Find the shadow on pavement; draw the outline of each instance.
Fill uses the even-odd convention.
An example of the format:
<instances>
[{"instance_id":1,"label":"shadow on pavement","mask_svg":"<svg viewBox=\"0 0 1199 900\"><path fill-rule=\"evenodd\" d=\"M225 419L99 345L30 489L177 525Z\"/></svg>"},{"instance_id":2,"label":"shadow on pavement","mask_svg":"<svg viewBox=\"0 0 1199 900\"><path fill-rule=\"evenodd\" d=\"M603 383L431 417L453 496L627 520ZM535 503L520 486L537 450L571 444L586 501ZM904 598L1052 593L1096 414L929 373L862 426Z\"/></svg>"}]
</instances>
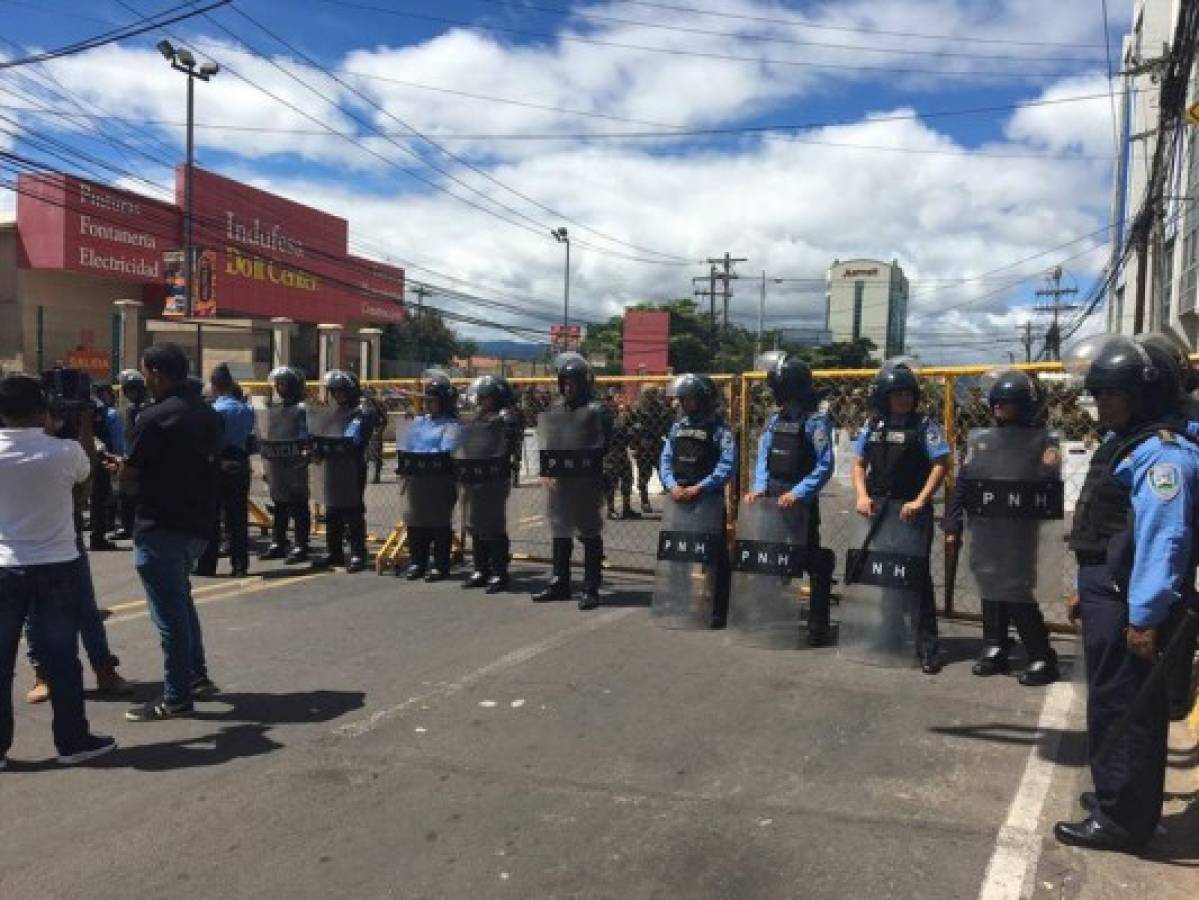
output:
<instances>
[{"instance_id":1,"label":"shadow on pavement","mask_svg":"<svg viewBox=\"0 0 1199 900\"><path fill-rule=\"evenodd\" d=\"M1165 833L1157 836L1142 855L1142 859L1179 867L1199 869L1199 801L1192 800L1186 808L1180 812L1164 816L1160 824Z\"/></svg>"},{"instance_id":2,"label":"shadow on pavement","mask_svg":"<svg viewBox=\"0 0 1199 900\"><path fill-rule=\"evenodd\" d=\"M981 740L1010 745L1038 746L1042 757L1063 766L1080 767L1086 765L1086 731L1050 729L1041 730L1034 726L993 722L976 725L950 726L934 726L929 731L943 736ZM1054 756L1046 756L1045 749L1054 735L1060 737L1060 743Z\"/></svg>"}]
</instances>

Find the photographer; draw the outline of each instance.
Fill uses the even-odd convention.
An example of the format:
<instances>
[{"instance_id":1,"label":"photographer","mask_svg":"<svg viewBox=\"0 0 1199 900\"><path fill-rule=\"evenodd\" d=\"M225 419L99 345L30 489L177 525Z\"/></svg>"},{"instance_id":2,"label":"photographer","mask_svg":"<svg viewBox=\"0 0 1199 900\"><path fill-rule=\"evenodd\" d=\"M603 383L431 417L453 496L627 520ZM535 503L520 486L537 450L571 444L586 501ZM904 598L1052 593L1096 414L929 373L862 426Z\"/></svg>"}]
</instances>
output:
<instances>
[{"instance_id":1,"label":"photographer","mask_svg":"<svg viewBox=\"0 0 1199 900\"><path fill-rule=\"evenodd\" d=\"M191 593L190 574L211 533L217 493L217 463L222 441L221 417L188 387L188 360L180 346L168 343L150 346L143 355L143 373L154 403L142 412L130 437L128 458L107 457L110 470L117 474L123 488L135 493L134 563L145 590L152 619L160 635L165 669L163 699L128 711L125 718L135 722L159 721L191 713L193 697L209 697L217 691L207 675L201 627Z\"/></svg>"},{"instance_id":2,"label":"photographer","mask_svg":"<svg viewBox=\"0 0 1199 900\"><path fill-rule=\"evenodd\" d=\"M113 750L117 744L112 738L91 734L85 714L82 675L77 646L85 591L76 529L72 493L86 485L92 463L78 442L47 435L48 406L41 382L27 375L10 375L0 380L0 498L0 644L0 768L5 767L12 742L14 723L11 693L15 661L22 629L27 625L39 648L51 692L52 728L60 765L75 765ZM87 439L91 440L91 423L85 421L81 427Z\"/></svg>"}]
</instances>

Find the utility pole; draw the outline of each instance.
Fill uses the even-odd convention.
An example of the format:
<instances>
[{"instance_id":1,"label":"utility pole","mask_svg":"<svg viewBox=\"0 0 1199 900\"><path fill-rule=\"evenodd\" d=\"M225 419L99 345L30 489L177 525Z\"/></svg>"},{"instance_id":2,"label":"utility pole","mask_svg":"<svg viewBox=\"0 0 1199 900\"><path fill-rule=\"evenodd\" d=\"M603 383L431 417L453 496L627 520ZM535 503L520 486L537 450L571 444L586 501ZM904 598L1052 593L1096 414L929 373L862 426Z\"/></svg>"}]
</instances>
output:
<instances>
[{"instance_id":1,"label":"utility pole","mask_svg":"<svg viewBox=\"0 0 1199 900\"><path fill-rule=\"evenodd\" d=\"M1032 348L1034 340L1032 323L1030 319L1018 330L1022 335L1021 340L1025 350L1025 360L1028 364L1032 362Z\"/></svg>"},{"instance_id":2,"label":"utility pole","mask_svg":"<svg viewBox=\"0 0 1199 900\"><path fill-rule=\"evenodd\" d=\"M425 284L417 283L411 292L416 295L417 301L416 306L418 318L423 318L424 306L424 299L434 292Z\"/></svg>"},{"instance_id":3,"label":"utility pole","mask_svg":"<svg viewBox=\"0 0 1199 900\"><path fill-rule=\"evenodd\" d=\"M727 336L728 326L729 304L731 294L731 282L739 277L732 271L733 264L747 261L747 258L735 258L731 256L730 252L726 251L721 258L710 258L706 261L713 266L713 274L716 266L720 266L722 270L719 277L721 278L723 287L723 331ZM713 279L711 290L715 291L715 284ZM714 304L713 300L713 322L715 317Z\"/></svg>"},{"instance_id":4,"label":"utility pole","mask_svg":"<svg viewBox=\"0 0 1199 900\"><path fill-rule=\"evenodd\" d=\"M1040 312L1051 312L1052 320L1045 338L1045 346L1049 360L1054 361L1060 360L1060 348L1061 338L1059 321L1061 313L1078 309L1078 304L1061 302L1063 297L1076 295L1078 291L1077 287L1061 288L1062 270L1058 265L1048 273L1047 286L1035 292L1037 296L1051 298L1049 303L1039 305L1035 308Z\"/></svg>"}]
</instances>

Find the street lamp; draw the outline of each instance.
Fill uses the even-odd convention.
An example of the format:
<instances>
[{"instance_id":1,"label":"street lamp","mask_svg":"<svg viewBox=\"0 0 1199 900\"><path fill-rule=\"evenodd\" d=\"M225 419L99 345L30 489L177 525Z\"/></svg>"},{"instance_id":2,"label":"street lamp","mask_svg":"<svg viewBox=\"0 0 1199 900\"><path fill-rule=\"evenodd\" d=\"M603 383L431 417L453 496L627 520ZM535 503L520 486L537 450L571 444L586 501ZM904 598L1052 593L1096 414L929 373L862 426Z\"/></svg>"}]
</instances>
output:
<instances>
[{"instance_id":1,"label":"street lamp","mask_svg":"<svg viewBox=\"0 0 1199 900\"><path fill-rule=\"evenodd\" d=\"M569 339L567 333L569 322L570 262L570 243L567 228L563 226L555 229L551 229L550 234L560 243L564 243L566 252L565 259L564 294L563 340L568 343Z\"/></svg>"},{"instance_id":2,"label":"street lamp","mask_svg":"<svg viewBox=\"0 0 1199 900\"><path fill-rule=\"evenodd\" d=\"M187 75L186 146L184 229L184 270L186 315L190 318L194 315L193 258L193 197L192 190L194 159L194 83L197 79L207 82L219 72L219 66L211 61L198 65L194 55L186 49L177 48L167 39L157 43L157 48L173 69ZM197 332L197 372L202 368L199 326Z\"/></svg>"}]
</instances>

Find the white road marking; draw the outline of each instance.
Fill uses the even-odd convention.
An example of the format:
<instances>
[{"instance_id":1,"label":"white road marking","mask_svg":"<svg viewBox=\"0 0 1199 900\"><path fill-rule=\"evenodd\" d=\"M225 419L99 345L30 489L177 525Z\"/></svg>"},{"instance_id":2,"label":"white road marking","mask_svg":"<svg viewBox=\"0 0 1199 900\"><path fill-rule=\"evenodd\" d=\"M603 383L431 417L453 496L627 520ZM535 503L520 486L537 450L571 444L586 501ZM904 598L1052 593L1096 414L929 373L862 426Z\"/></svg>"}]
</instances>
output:
<instances>
[{"instance_id":1,"label":"white road marking","mask_svg":"<svg viewBox=\"0 0 1199 900\"><path fill-rule=\"evenodd\" d=\"M432 699L451 696L484 679L523 664L582 635L614 623L638 611L637 607L626 607L587 617L584 621L539 641L517 649L451 682L445 683L395 705L375 712L369 716L334 728L331 733L345 737L359 737L369 733L413 707Z\"/></svg>"},{"instance_id":2,"label":"white road marking","mask_svg":"<svg viewBox=\"0 0 1199 900\"><path fill-rule=\"evenodd\" d=\"M1070 725L1070 714L1075 698L1075 685L1070 681L1060 681L1049 687L1038 722L1038 738L1030 749L1022 779L1010 805L1006 821L997 834L995 849L989 862L979 894L980 900L1028 900L1035 888L1034 878L1041 853L1042 841L1039 824L1046 797L1052 781L1062 733Z\"/></svg>"}]
</instances>

